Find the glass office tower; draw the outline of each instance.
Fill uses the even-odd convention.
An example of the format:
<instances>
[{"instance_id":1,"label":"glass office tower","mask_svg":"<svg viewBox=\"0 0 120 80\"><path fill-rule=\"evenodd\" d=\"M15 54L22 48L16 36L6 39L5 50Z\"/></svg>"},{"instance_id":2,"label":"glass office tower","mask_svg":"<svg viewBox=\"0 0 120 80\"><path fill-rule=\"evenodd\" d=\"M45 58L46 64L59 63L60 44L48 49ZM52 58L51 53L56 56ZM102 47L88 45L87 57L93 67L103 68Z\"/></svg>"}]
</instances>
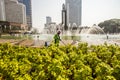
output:
<instances>
[{"instance_id":1,"label":"glass office tower","mask_svg":"<svg viewBox=\"0 0 120 80\"><path fill-rule=\"evenodd\" d=\"M32 27L32 11L31 0L17 0L22 3L26 6L26 11L27 23L30 30Z\"/></svg>"}]
</instances>

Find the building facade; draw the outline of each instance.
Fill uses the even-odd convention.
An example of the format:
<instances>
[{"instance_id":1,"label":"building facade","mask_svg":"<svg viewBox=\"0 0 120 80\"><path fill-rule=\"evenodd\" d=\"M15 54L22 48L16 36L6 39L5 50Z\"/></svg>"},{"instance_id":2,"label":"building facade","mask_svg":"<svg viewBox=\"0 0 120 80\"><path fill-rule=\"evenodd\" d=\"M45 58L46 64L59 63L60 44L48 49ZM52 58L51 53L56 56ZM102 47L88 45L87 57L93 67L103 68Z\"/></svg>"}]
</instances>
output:
<instances>
[{"instance_id":1,"label":"building facade","mask_svg":"<svg viewBox=\"0 0 120 80\"><path fill-rule=\"evenodd\" d=\"M46 19L46 24L48 24L52 22L52 20L50 16L47 16Z\"/></svg>"},{"instance_id":2,"label":"building facade","mask_svg":"<svg viewBox=\"0 0 120 80\"><path fill-rule=\"evenodd\" d=\"M52 23L46 24L45 25L43 33L48 34L55 34L56 32L56 28L57 24L54 22L50 22Z\"/></svg>"},{"instance_id":3,"label":"building facade","mask_svg":"<svg viewBox=\"0 0 120 80\"><path fill-rule=\"evenodd\" d=\"M55 22L52 22L52 18L50 16L46 16L46 23L45 24L43 33L48 34L55 34L56 33L56 29L57 25Z\"/></svg>"},{"instance_id":4,"label":"building facade","mask_svg":"<svg viewBox=\"0 0 120 80\"><path fill-rule=\"evenodd\" d=\"M82 8L82 0L66 0L65 3L66 8L67 12L67 24L70 25L68 24L73 25L73 23L76 23L77 26L80 26L81 24Z\"/></svg>"},{"instance_id":5,"label":"building facade","mask_svg":"<svg viewBox=\"0 0 120 80\"><path fill-rule=\"evenodd\" d=\"M24 4L26 6L26 10L27 22L29 29L33 28L32 27L32 11L31 0L18 0L19 2Z\"/></svg>"},{"instance_id":6,"label":"building facade","mask_svg":"<svg viewBox=\"0 0 120 80\"><path fill-rule=\"evenodd\" d=\"M27 24L26 19L26 8L24 4L20 3L19 4L17 0L5 0L5 7L6 19L8 22L12 22L24 24Z\"/></svg>"},{"instance_id":7,"label":"building facade","mask_svg":"<svg viewBox=\"0 0 120 80\"><path fill-rule=\"evenodd\" d=\"M5 4L4 1L5 0L0 0L0 21L5 21L6 20L5 11L5 5L3 4Z\"/></svg>"}]
</instances>

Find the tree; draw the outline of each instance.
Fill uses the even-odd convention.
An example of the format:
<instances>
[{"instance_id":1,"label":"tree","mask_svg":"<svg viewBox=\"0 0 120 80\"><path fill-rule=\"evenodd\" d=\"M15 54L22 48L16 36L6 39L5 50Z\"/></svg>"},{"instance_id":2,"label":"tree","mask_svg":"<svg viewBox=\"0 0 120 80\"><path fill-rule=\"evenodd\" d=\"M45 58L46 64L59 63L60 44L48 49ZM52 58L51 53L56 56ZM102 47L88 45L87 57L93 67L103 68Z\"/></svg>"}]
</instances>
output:
<instances>
[{"instance_id":1,"label":"tree","mask_svg":"<svg viewBox=\"0 0 120 80\"><path fill-rule=\"evenodd\" d=\"M98 27L99 25L102 29L103 27L104 32L107 33L119 33L120 31L120 19L109 19L111 20L107 20L98 24Z\"/></svg>"}]
</instances>

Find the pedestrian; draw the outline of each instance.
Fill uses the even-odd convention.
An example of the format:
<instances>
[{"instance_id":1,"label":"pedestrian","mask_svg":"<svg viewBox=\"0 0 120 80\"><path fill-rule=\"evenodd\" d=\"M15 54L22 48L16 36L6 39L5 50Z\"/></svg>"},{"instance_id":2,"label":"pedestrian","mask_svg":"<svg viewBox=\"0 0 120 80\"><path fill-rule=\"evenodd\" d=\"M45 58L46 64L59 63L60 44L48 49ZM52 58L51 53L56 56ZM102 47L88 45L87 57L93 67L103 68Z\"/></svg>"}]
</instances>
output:
<instances>
[{"instance_id":1,"label":"pedestrian","mask_svg":"<svg viewBox=\"0 0 120 80\"><path fill-rule=\"evenodd\" d=\"M62 32L58 31L57 34L54 35L54 41L55 45L59 46L59 42L61 41L60 37L60 33Z\"/></svg>"},{"instance_id":2,"label":"pedestrian","mask_svg":"<svg viewBox=\"0 0 120 80\"><path fill-rule=\"evenodd\" d=\"M43 46L48 47L48 45L47 41L45 41L45 45Z\"/></svg>"},{"instance_id":3,"label":"pedestrian","mask_svg":"<svg viewBox=\"0 0 120 80\"><path fill-rule=\"evenodd\" d=\"M107 37L108 40L108 35L106 35Z\"/></svg>"}]
</instances>

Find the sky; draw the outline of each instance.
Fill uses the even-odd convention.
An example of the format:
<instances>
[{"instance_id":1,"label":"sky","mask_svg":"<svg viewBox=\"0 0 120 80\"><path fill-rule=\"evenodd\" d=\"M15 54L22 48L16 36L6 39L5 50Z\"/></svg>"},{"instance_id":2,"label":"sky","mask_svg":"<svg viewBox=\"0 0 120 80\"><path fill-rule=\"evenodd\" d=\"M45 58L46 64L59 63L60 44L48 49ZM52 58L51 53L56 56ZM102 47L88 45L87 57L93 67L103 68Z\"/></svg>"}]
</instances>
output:
<instances>
[{"instance_id":1,"label":"sky","mask_svg":"<svg viewBox=\"0 0 120 80\"><path fill-rule=\"evenodd\" d=\"M92 26L94 24L99 24L99 23L104 21L107 20L115 18L120 19L120 0L82 0L82 26ZM57 24L61 23L61 16L62 4L65 3L65 0L32 0L32 13L33 27L38 28L41 32L44 27L45 22L46 24L46 16L50 16L52 18L52 22L56 22Z\"/></svg>"}]
</instances>

